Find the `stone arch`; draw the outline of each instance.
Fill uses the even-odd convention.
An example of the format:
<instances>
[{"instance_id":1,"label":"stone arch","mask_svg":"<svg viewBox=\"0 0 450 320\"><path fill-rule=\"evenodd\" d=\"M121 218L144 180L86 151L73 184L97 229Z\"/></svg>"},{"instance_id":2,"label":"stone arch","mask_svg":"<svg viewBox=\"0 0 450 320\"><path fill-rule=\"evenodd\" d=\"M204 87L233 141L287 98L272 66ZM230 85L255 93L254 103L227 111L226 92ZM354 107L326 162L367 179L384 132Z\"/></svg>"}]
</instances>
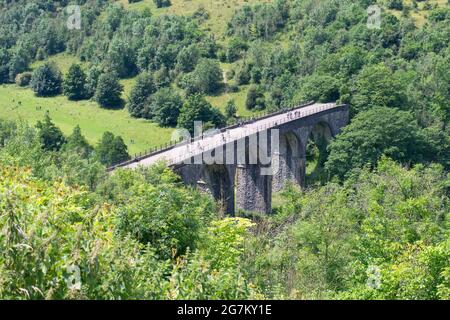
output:
<instances>
[{"instance_id":1,"label":"stone arch","mask_svg":"<svg viewBox=\"0 0 450 320\"><path fill-rule=\"evenodd\" d=\"M197 183L198 187L205 192L213 196L219 206L220 211L224 214L234 214L235 210L235 170L229 166L217 164L211 165L204 165L201 176Z\"/></svg>"},{"instance_id":2,"label":"stone arch","mask_svg":"<svg viewBox=\"0 0 450 320\"><path fill-rule=\"evenodd\" d=\"M323 169L328 155L327 150L327 146L336 133L332 126L329 122L323 120L319 120L311 127L307 136L304 147L305 147L305 185L311 184L313 182L320 181L323 177L324 172Z\"/></svg>"},{"instance_id":3,"label":"stone arch","mask_svg":"<svg viewBox=\"0 0 450 320\"><path fill-rule=\"evenodd\" d=\"M324 140L327 144L335 135L334 131L332 127L328 122L321 120L312 125L308 138L309 140L312 136L315 141Z\"/></svg>"},{"instance_id":4,"label":"stone arch","mask_svg":"<svg viewBox=\"0 0 450 320\"><path fill-rule=\"evenodd\" d=\"M279 151L274 160L277 158L279 165L279 171L274 175L272 184L273 192L277 192L283 189L289 181L301 186L302 184L304 164L304 149L300 138L292 131L290 131L280 134L279 147Z\"/></svg>"}]
</instances>

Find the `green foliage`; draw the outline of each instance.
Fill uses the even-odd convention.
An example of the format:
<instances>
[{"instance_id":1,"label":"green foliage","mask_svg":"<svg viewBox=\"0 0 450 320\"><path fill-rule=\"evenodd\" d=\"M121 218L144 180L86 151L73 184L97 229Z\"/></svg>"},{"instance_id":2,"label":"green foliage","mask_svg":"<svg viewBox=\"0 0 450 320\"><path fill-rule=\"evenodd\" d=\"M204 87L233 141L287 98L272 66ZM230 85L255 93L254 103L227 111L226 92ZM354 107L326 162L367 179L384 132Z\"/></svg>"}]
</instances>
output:
<instances>
[{"instance_id":1,"label":"green foliage","mask_svg":"<svg viewBox=\"0 0 450 320\"><path fill-rule=\"evenodd\" d=\"M430 246L423 243L419 242L405 247L403 252L392 264L382 269L382 273L383 285L379 294L383 299L418 300L434 300L446 298L439 293L438 289L449 286L444 281L442 273L448 266L448 261L450 254L448 247L448 243L443 243L436 246Z\"/></svg>"},{"instance_id":2,"label":"green foliage","mask_svg":"<svg viewBox=\"0 0 450 320\"><path fill-rule=\"evenodd\" d=\"M0 119L0 147L3 148L13 136L15 132L17 129L17 124L14 122Z\"/></svg>"},{"instance_id":3,"label":"green foliage","mask_svg":"<svg viewBox=\"0 0 450 320\"><path fill-rule=\"evenodd\" d=\"M123 27L123 31L124 37L128 38L133 44L137 58L137 65L140 71L149 70L155 71L164 68L169 72L181 67L189 69L195 66L196 60L201 57L197 55L195 47L199 50L199 54L204 57L214 57L216 49L214 40L207 35L199 30L197 23L190 18L172 15L165 15L150 19L143 14L141 16L128 13L129 17L125 19L134 21L137 28L141 31L133 35L131 28ZM185 60L192 57L192 61Z\"/></svg>"},{"instance_id":4,"label":"green foliage","mask_svg":"<svg viewBox=\"0 0 450 320\"><path fill-rule=\"evenodd\" d=\"M213 108L205 99L202 95L196 94L188 97L180 111L180 114L178 118L178 127L186 129L193 134L194 130L194 121L203 121L203 128L207 128L212 126L221 127L225 125L225 119L218 109Z\"/></svg>"},{"instance_id":5,"label":"green foliage","mask_svg":"<svg viewBox=\"0 0 450 320\"><path fill-rule=\"evenodd\" d=\"M336 78L341 78L347 81L353 75L357 74L362 67L364 66L367 53L363 49L352 44L342 47L335 53L330 54L320 63L319 68L320 71L326 73L324 74L332 75Z\"/></svg>"},{"instance_id":6,"label":"green foliage","mask_svg":"<svg viewBox=\"0 0 450 320\"><path fill-rule=\"evenodd\" d=\"M177 70L181 71L182 72L190 72L194 70L196 65L197 64L200 57L200 52L196 45L190 45L190 46L182 48L180 52L178 53L177 58Z\"/></svg>"},{"instance_id":7,"label":"green foliage","mask_svg":"<svg viewBox=\"0 0 450 320\"><path fill-rule=\"evenodd\" d=\"M10 56L10 54L6 48L0 48L0 84L2 84L10 82L9 69L9 65L8 67Z\"/></svg>"},{"instance_id":8,"label":"green foliage","mask_svg":"<svg viewBox=\"0 0 450 320\"><path fill-rule=\"evenodd\" d=\"M118 207L117 226L117 232L122 235L128 235L142 243L151 245L162 258L169 258L174 255L178 256L186 253L189 247L193 251L198 244L201 226L210 220L214 207L209 199L201 196L195 191L183 188L176 183L170 182L156 185L147 183L137 184L129 189L129 197L126 203ZM166 181L174 180L172 171L166 170L162 173L161 180Z\"/></svg>"},{"instance_id":9,"label":"green foliage","mask_svg":"<svg viewBox=\"0 0 450 320\"><path fill-rule=\"evenodd\" d=\"M186 256L190 258L178 259L172 275L170 279L171 284L178 289L173 291L171 298L176 299L235 299L262 298L251 284L247 282L245 277L239 269L239 263L244 251L244 243L245 239L249 234L249 230L254 224L247 219L237 218L228 218L221 220L213 221L204 240L204 247L199 252Z\"/></svg>"},{"instance_id":10,"label":"green foliage","mask_svg":"<svg viewBox=\"0 0 450 320\"><path fill-rule=\"evenodd\" d=\"M364 67L359 75L358 75L352 92L351 105L354 109L354 112L358 112L370 109L377 106L384 107L393 107L406 109L406 98L404 84L399 77L399 75L394 73L383 64L379 64L377 65L371 65Z\"/></svg>"},{"instance_id":11,"label":"green foliage","mask_svg":"<svg viewBox=\"0 0 450 320\"><path fill-rule=\"evenodd\" d=\"M450 108L447 102L450 98L450 93L448 90L448 84L450 80L450 59L431 53L418 60L416 68L417 73L408 92L413 104L413 108L420 123L425 126L432 125L438 125L436 123L447 124L450 118Z\"/></svg>"},{"instance_id":12,"label":"green foliage","mask_svg":"<svg viewBox=\"0 0 450 320\"><path fill-rule=\"evenodd\" d=\"M260 110L265 108L265 99L264 94L260 87L253 85L249 88L248 92L245 105L248 110L254 110L252 109Z\"/></svg>"},{"instance_id":13,"label":"green foliage","mask_svg":"<svg viewBox=\"0 0 450 320\"><path fill-rule=\"evenodd\" d=\"M244 63L240 65L239 66L237 72L236 70L235 79L237 84L240 85L244 85L249 83L251 79L251 73L250 75L251 66L248 64Z\"/></svg>"},{"instance_id":14,"label":"green foliage","mask_svg":"<svg viewBox=\"0 0 450 320\"><path fill-rule=\"evenodd\" d=\"M242 218L226 218L219 221L213 221L208 229L208 234L203 251L207 260L211 262L211 267L218 270L223 269L234 268L238 266L240 257L241 257L244 251L244 243L249 230L252 227L256 225L249 220Z\"/></svg>"},{"instance_id":15,"label":"green foliage","mask_svg":"<svg viewBox=\"0 0 450 320\"><path fill-rule=\"evenodd\" d=\"M220 88L223 78L222 71L218 62L210 59L200 59L195 69L189 76L188 81L193 83L188 84L192 87L188 91L188 93L198 92L199 93L209 94L214 93Z\"/></svg>"},{"instance_id":16,"label":"green foliage","mask_svg":"<svg viewBox=\"0 0 450 320\"><path fill-rule=\"evenodd\" d=\"M433 22L436 22L448 20L450 19L450 9L448 8L436 8L429 13L429 15L428 19Z\"/></svg>"},{"instance_id":17,"label":"green foliage","mask_svg":"<svg viewBox=\"0 0 450 320\"><path fill-rule=\"evenodd\" d=\"M33 174L38 177L47 177L53 175L49 172L53 169L51 154L45 151L42 147L42 143L37 129L29 126L25 123L21 122L16 123L4 121L1 128L2 145L0 149L0 155L1 163L4 164L14 166L31 167L33 170Z\"/></svg>"},{"instance_id":18,"label":"green foliage","mask_svg":"<svg viewBox=\"0 0 450 320\"><path fill-rule=\"evenodd\" d=\"M128 149L123 140L120 136L116 136L110 132L105 132L102 137L97 146L95 150L99 159L101 163L107 166L114 165L125 161L130 159L127 149Z\"/></svg>"},{"instance_id":19,"label":"green foliage","mask_svg":"<svg viewBox=\"0 0 450 320\"><path fill-rule=\"evenodd\" d=\"M106 73L99 76L94 98L96 102L98 102L101 107L110 108L115 108L120 107L123 103L121 96L124 87L120 84L116 74L112 73Z\"/></svg>"},{"instance_id":20,"label":"green foliage","mask_svg":"<svg viewBox=\"0 0 450 320\"><path fill-rule=\"evenodd\" d=\"M155 299L162 298L166 283L160 280L166 270L170 270L165 262L156 259L150 248L146 248L127 238L119 239L112 236L113 214L107 205L94 206L87 192L83 190L72 189L61 183L47 183L34 179L27 170L7 167L1 165L0 188L5 191L0 195L0 207L4 209L0 218L0 267L2 271L0 285L0 297L4 299L131 299L142 298Z\"/></svg>"},{"instance_id":21,"label":"green foliage","mask_svg":"<svg viewBox=\"0 0 450 320\"><path fill-rule=\"evenodd\" d=\"M131 45L127 40L120 37L114 37L109 45L109 49L106 55L105 61L106 69L110 72L116 73L120 77L129 77L135 75L137 72L136 59L135 54Z\"/></svg>"},{"instance_id":22,"label":"green foliage","mask_svg":"<svg viewBox=\"0 0 450 320\"><path fill-rule=\"evenodd\" d=\"M52 151L56 151L60 150L63 145L66 141L65 137L59 128L52 122L50 117L48 113L46 113L43 121L38 121L37 125L38 133L42 146L45 150Z\"/></svg>"},{"instance_id":23,"label":"green foliage","mask_svg":"<svg viewBox=\"0 0 450 320\"><path fill-rule=\"evenodd\" d=\"M23 72L25 73L18 74L16 77L15 82L18 86L23 87L25 87L29 85L31 81L32 75L32 73L28 72Z\"/></svg>"},{"instance_id":24,"label":"green foliage","mask_svg":"<svg viewBox=\"0 0 450 320\"><path fill-rule=\"evenodd\" d=\"M159 89L161 88L170 86L171 82L171 74L170 74L168 69L164 66L162 67L154 73L154 80L156 88Z\"/></svg>"},{"instance_id":25,"label":"green foliage","mask_svg":"<svg viewBox=\"0 0 450 320\"><path fill-rule=\"evenodd\" d=\"M342 185L331 183L315 190L299 191L291 188L285 195L286 204L282 206L282 220L268 219L262 224L255 238L248 239L243 264L247 276L270 297L301 299L443 299L448 291L448 261L450 254L448 243L448 175L438 166L425 167L421 165L409 170L401 167L391 160L383 158L373 173L365 168Z\"/></svg>"},{"instance_id":26,"label":"green foliage","mask_svg":"<svg viewBox=\"0 0 450 320\"><path fill-rule=\"evenodd\" d=\"M80 100L86 97L87 95L85 91L86 89L86 76L80 65L74 64L70 67L63 84L63 93L67 96L69 100Z\"/></svg>"},{"instance_id":27,"label":"green foliage","mask_svg":"<svg viewBox=\"0 0 450 320\"><path fill-rule=\"evenodd\" d=\"M86 92L86 98L90 98L94 97L96 89L97 89L98 80L100 76L102 73L101 69L95 66L92 66L87 73L85 90Z\"/></svg>"},{"instance_id":28,"label":"green foliage","mask_svg":"<svg viewBox=\"0 0 450 320\"><path fill-rule=\"evenodd\" d=\"M151 118L157 123L161 126L165 127L170 126L176 126L180 111L183 105L183 101L181 97L177 92L170 88L162 88L150 97L146 103L145 110L144 109L145 118Z\"/></svg>"},{"instance_id":29,"label":"green foliage","mask_svg":"<svg viewBox=\"0 0 450 320\"><path fill-rule=\"evenodd\" d=\"M364 165L374 166L383 154L403 163L412 163L420 161L427 157L428 148L419 127L413 117L409 112L398 110L394 108L378 107L358 114L336 139L331 142L328 148L329 152L329 156L325 165L328 172L333 176L335 175L341 178L350 176L352 170L366 166Z\"/></svg>"},{"instance_id":30,"label":"green foliage","mask_svg":"<svg viewBox=\"0 0 450 320\"><path fill-rule=\"evenodd\" d=\"M236 61L237 60L242 57L242 53L249 48L245 41L238 37L232 37L229 42L226 53L226 60L231 63Z\"/></svg>"},{"instance_id":31,"label":"green foliage","mask_svg":"<svg viewBox=\"0 0 450 320\"><path fill-rule=\"evenodd\" d=\"M403 8L403 4L402 0L388 0L387 3L387 7L390 9L398 10L402 10Z\"/></svg>"},{"instance_id":32,"label":"green foliage","mask_svg":"<svg viewBox=\"0 0 450 320\"><path fill-rule=\"evenodd\" d=\"M262 299L263 297L256 292L252 286L241 273L235 269L215 269L211 267L209 261L204 258L199 254L194 254L183 259L179 259L173 269L170 279L170 285L167 297L169 299L180 300L184 299L193 300L203 300L208 299L215 300L219 299L236 300L253 299Z\"/></svg>"},{"instance_id":33,"label":"green foliage","mask_svg":"<svg viewBox=\"0 0 450 320\"><path fill-rule=\"evenodd\" d=\"M23 0L0 6L0 83L26 84L30 67L35 70L31 84L38 95L55 95L61 92L61 76L48 64L31 64L36 60L51 59L58 51L73 55L90 68L85 80L78 67L71 68L62 87L69 98L94 97L103 106L120 107L122 89L117 79L143 73L130 94L128 106L133 115L150 118L162 125L192 128L194 119L206 122L203 127L222 126L226 119L199 94L221 95L222 79L215 39L221 39L219 58L230 71L228 89L249 83L248 109L268 108L272 110L304 100L335 101L350 103L352 122L331 144L327 170L341 179L340 184L323 181L323 186L301 191L291 185L282 193L277 215L257 217L258 224L239 218L216 219L213 200L181 185L177 177L162 165L132 171L120 170L108 176L104 166L130 158L122 139L107 132L94 152L77 126L67 140L48 117L35 128L22 123L0 122L0 299L245 299L249 298L338 299L449 299L448 168L450 164L449 105L449 8L432 9L430 2L414 11L409 19L407 6L402 14L383 11L382 29L368 29L366 8L375 1L274 1L241 6L229 22L227 34L211 34L209 27L216 22L208 20L208 12L199 9L191 16L160 15L154 16L147 10L136 10L106 1L81 1L83 29L73 33L66 28L65 2ZM69 288L68 284L74 266L80 267L81 287ZM236 107L231 101L225 107L228 119L236 116ZM403 1L383 1L382 5L399 10ZM184 104L173 83L174 79L187 95ZM408 169L382 157L385 153ZM103 72L118 74L99 79ZM157 1L160 8L169 1Z\"/></svg>"},{"instance_id":34,"label":"green foliage","mask_svg":"<svg viewBox=\"0 0 450 320\"><path fill-rule=\"evenodd\" d=\"M315 75L308 77L304 78L301 84L301 89L299 93L299 98L296 99L297 101L302 102L314 101L321 102L336 102L339 98L339 84L335 77L326 75Z\"/></svg>"},{"instance_id":35,"label":"green foliage","mask_svg":"<svg viewBox=\"0 0 450 320\"><path fill-rule=\"evenodd\" d=\"M138 76L135 84L131 92L127 102L127 106L128 110L132 116L137 117L143 117L148 118L144 110L145 105L148 98L151 94L155 92L156 88L153 79L153 75L150 73L143 73Z\"/></svg>"},{"instance_id":36,"label":"green foliage","mask_svg":"<svg viewBox=\"0 0 450 320\"><path fill-rule=\"evenodd\" d=\"M73 130L72 134L68 137L66 142L63 147L64 150L70 150L76 152L82 156L84 158L88 158L92 152L93 148L82 134L79 126L76 126Z\"/></svg>"},{"instance_id":37,"label":"green foliage","mask_svg":"<svg viewBox=\"0 0 450 320\"><path fill-rule=\"evenodd\" d=\"M54 64L46 63L35 70L33 73L31 81L31 86L33 90L37 96L50 96L60 94L62 89L62 77L60 72Z\"/></svg>"},{"instance_id":38,"label":"green foliage","mask_svg":"<svg viewBox=\"0 0 450 320\"><path fill-rule=\"evenodd\" d=\"M155 4L157 7L158 8L167 7L171 6L171 1L169 0L153 0Z\"/></svg>"},{"instance_id":39,"label":"green foliage","mask_svg":"<svg viewBox=\"0 0 450 320\"><path fill-rule=\"evenodd\" d=\"M234 100L229 100L225 108L225 116L227 119L231 119L236 118L237 108Z\"/></svg>"},{"instance_id":40,"label":"green foliage","mask_svg":"<svg viewBox=\"0 0 450 320\"><path fill-rule=\"evenodd\" d=\"M289 5L287 0L276 0L273 4L259 3L252 7L245 5L239 9L228 24L228 33L240 36L246 39L259 38L263 38L267 39L272 36L275 32L280 30L285 24L289 15Z\"/></svg>"},{"instance_id":41,"label":"green foliage","mask_svg":"<svg viewBox=\"0 0 450 320\"><path fill-rule=\"evenodd\" d=\"M49 181L57 179L62 180L71 185L81 185L86 186L93 190L105 174L105 167L98 162L88 150L91 148L83 142L82 136L77 134L78 129L74 129L74 133L69 137L59 152L51 151L47 151L43 148L39 131L22 122L17 123L11 122L0 122L0 162L7 165L32 168L32 172L35 177ZM46 132L59 131L56 129L48 130L52 125L45 125L46 120L42 125L47 128Z\"/></svg>"},{"instance_id":42,"label":"green foliage","mask_svg":"<svg viewBox=\"0 0 450 320\"><path fill-rule=\"evenodd\" d=\"M0 198L0 207L6 210L0 217L0 267L1 271L0 297L6 299L227 299L245 299L257 296L253 287L237 269L248 227L253 224L243 219L228 219L210 224L214 207L211 199L192 190L182 187L173 173L162 166L138 172L126 170L118 171L108 182L109 186L119 187L124 194L113 193L118 207L117 213L110 205L95 202L89 193L81 188L72 189L60 182L47 183L32 177L29 171L1 165L0 188L5 191ZM148 234L153 232L152 242L155 246L141 244L134 239L135 229L124 228L124 221L132 222L132 217L142 219L146 216L150 224L140 224L134 226ZM130 201L126 194L136 201L144 201L150 206L149 211L141 217L132 210L131 205L139 202ZM201 245L199 250L189 250L184 256L177 250L182 244ZM165 194L176 202L161 200L158 194ZM222 248L232 248L229 254L223 255ZM218 246L206 246L212 240L217 241ZM172 259L174 252L178 256Z\"/></svg>"}]
</instances>

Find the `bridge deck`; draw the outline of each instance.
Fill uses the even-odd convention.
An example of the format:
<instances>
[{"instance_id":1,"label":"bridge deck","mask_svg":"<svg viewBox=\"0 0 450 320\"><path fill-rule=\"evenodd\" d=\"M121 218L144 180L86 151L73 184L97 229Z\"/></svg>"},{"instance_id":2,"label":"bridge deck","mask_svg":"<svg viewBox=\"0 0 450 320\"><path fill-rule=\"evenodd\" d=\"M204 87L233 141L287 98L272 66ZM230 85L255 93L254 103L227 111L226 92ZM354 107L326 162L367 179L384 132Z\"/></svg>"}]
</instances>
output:
<instances>
[{"instance_id":1,"label":"bridge deck","mask_svg":"<svg viewBox=\"0 0 450 320\"><path fill-rule=\"evenodd\" d=\"M122 165L115 166L126 168L134 168L138 166L149 166L160 161L165 161L169 166L180 163L202 153L213 149L219 146L238 140L256 133L262 131L276 127L282 124L297 120L327 110L337 107L336 103L320 104L322 103L315 103L310 105L298 107L285 112L267 116L244 125L235 127L225 131L208 136L190 143L185 142L170 149L138 160L128 162Z\"/></svg>"}]
</instances>

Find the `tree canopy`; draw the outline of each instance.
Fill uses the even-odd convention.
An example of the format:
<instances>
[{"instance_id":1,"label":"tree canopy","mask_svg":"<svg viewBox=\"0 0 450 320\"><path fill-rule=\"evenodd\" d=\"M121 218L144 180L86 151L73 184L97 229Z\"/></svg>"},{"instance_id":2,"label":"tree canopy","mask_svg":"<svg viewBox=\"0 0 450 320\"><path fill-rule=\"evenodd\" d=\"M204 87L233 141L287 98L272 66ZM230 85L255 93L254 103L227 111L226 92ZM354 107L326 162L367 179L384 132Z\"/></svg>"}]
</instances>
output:
<instances>
[{"instance_id":1,"label":"tree canopy","mask_svg":"<svg viewBox=\"0 0 450 320\"><path fill-rule=\"evenodd\" d=\"M186 129L193 134L194 130L194 122L199 121L203 122L203 128L205 129L216 127L220 127L224 125L225 121L224 116L220 112L220 111L212 107L205 99L201 94L195 94L188 97L186 101L181 108L180 113L178 120L178 127Z\"/></svg>"},{"instance_id":2,"label":"tree canopy","mask_svg":"<svg viewBox=\"0 0 450 320\"><path fill-rule=\"evenodd\" d=\"M359 113L348 126L344 128L342 133L335 138L329 145L329 156L325 166L331 175L336 175L342 178L349 175L351 171L367 165L374 167L382 155L388 156L402 163L407 164L415 163L420 161L427 157L427 154L430 150L427 146L420 128L411 113L393 108L383 107L376 107L369 110Z\"/></svg>"},{"instance_id":3,"label":"tree canopy","mask_svg":"<svg viewBox=\"0 0 450 320\"><path fill-rule=\"evenodd\" d=\"M59 94L62 90L62 77L60 72L54 64L49 63L45 63L45 64L37 68L33 73L31 81L31 86L37 96L50 96Z\"/></svg>"},{"instance_id":4,"label":"tree canopy","mask_svg":"<svg viewBox=\"0 0 450 320\"><path fill-rule=\"evenodd\" d=\"M123 86L119 83L119 79L115 73L104 73L99 76L94 98L102 107L109 108L117 108L123 105L123 101L121 95L123 91Z\"/></svg>"}]
</instances>

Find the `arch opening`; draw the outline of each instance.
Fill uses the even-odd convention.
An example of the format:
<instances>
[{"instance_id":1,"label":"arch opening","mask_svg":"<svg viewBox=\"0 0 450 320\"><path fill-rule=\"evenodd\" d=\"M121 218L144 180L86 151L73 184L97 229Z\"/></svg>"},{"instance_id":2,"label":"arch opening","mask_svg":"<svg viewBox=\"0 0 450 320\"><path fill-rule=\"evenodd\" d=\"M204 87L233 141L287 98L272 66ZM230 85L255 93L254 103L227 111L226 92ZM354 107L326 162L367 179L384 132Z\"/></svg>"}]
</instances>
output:
<instances>
[{"instance_id":1,"label":"arch opening","mask_svg":"<svg viewBox=\"0 0 450 320\"><path fill-rule=\"evenodd\" d=\"M199 187L214 197L217 203L220 212L225 215L226 214L234 215L235 209L235 178L225 165L213 164L215 165L206 165L203 170L202 179L199 183Z\"/></svg>"},{"instance_id":2,"label":"arch opening","mask_svg":"<svg viewBox=\"0 0 450 320\"><path fill-rule=\"evenodd\" d=\"M279 153L277 158L278 162L278 172L274 175L272 187L274 193L281 191L289 183L300 186L302 185L303 169L303 156L304 154L300 140L293 132L288 132L280 135L279 146Z\"/></svg>"},{"instance_id":3,"label":"arch opening","mask_svg":"<svg viewBox=\"0 0 450 320\"><path fill-rule=\"evenodd\" d=\"M327 147L333 136L332 131L328 123L321 121L314 125L308 137L305 150L306 154L306 163L305 182L306 186L317 184L323 184L326 180L327 176L324 167L325 162L327 161L328 155Z\"/></svg>"}]
</instances>

